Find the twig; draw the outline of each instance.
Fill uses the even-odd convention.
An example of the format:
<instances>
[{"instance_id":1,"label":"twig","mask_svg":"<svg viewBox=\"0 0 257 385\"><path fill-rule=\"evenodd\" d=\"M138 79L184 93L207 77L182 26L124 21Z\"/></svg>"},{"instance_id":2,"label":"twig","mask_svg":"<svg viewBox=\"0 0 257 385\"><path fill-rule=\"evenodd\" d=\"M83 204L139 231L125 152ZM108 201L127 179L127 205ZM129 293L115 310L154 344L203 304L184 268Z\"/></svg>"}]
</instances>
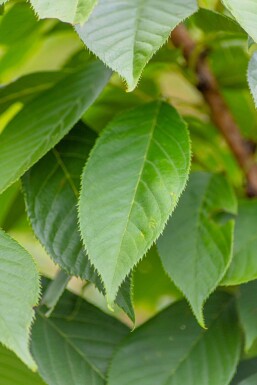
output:
<instances>
[{"instance_id":1,"label":"twig","mask_svg":"<svg viewBox=\"0 0 257 385\"><path fill-rule=\"evenodd\" d=\"M202 94L210 109L212 119L214 123L221 132L232 151L247 180L247 192L249 196L257 196L257 165L255 162L252 151L247 143L241 135L240 130L231 113L221 93L217 82L210 68L206 59L206 55L203 54L198 56L195 66L195 70L198 82L198 89ZM183 24L180 24L172 33L171 38L174 45L182 49L183 54L187 64L190 64L196 48L196 44Z\"/></svg>"}]
</instances>

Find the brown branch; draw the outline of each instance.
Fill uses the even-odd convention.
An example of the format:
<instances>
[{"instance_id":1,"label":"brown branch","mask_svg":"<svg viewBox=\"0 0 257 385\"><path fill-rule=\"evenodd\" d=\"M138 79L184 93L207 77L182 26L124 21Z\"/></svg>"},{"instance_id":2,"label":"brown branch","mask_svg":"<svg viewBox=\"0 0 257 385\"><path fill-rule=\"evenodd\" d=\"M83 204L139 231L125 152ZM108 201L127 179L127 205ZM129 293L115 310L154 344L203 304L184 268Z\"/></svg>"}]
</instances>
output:
<instances>
[{"instance_id":1,"label":"brown branch","mask_svg":"<svg viewBox=\"0 0 257 385\"><path fill-rule=\"evenodd\" d=\"M245 142L241 135L240 130L231 113L221 93L217 82L210 68L206 59L206 55L203 54L198 56L195 67L198 83L198 89L202 94L210 109L212 120L224 137L233 153L247 180L247 192L249 196L257 196L257 165L254 160L252 152L246 141ZM181 24L173 30L171 37L173 44L177 47L181 48L185 59L188 65L189 65L193 57L196 47L194 40L192 39L185 26Z\"/></svg>"}]
</instances>

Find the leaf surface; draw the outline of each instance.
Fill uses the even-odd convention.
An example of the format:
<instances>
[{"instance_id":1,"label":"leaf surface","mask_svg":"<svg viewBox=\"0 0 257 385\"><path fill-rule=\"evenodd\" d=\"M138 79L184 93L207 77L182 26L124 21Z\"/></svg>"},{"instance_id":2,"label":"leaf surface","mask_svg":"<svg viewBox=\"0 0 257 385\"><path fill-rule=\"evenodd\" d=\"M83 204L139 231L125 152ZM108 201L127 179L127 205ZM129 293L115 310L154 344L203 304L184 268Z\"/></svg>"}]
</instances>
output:
<instances>
[{"instance_id":1,"label":"leaf surface","mask_svg":"<svg viewBox=\"0 0 257 385\"><path fill-rule=\"evenodd\" d=\"M97 2L97 0L56 0L52 1L46 0L30 0L31 3L35 11L41 19L48 18L57 18L62 21L74 24L83 23L86 21L93 9Z\"/></svg>"},{"instance_id":2,"label":"leaf surface","mask_svg":"<svg viewBox=\"0 0 257 385\"><path fill-rule=\"evenodd\" d=\"M257 4L255 0L246 0L242 1L240 0L223 0L224 5L225 5L235 18L237 21L252 38L256 41L257 41L257 31L256 27L257 19Z\"/></svg>"},{"instance_id":3,"label":"leaf surface","mask_svg":"<svg viewBox=\"0 0 257 385\"><path fill-rule=\"evenodd\" d=\"M32 334L32 352L38 365L40 375L44 378L48 385L104 385L107 368L111 359L113 353L116 346L128 333L129 329L117 320L105 314L101 311L81 298L77 297L70 293L66 292L49 319L39 309Z\"/></svg>"},{"instance_id":4,"label":"leaf surface","mask_svg":"<svg viewBox=\"0 0 257 385\"><path fill-rule=\"evenodd\" d=\"M228 221L224 224L220 223L215 216L219 213L226 212L231 214L235 214L237 209L237 202L233 191L225 178L219 175L215 175L204 173L193 173L190 178L189 184L173 216L166 227L163 234L159 239L157 243L159 252L165 269L174 282L186 296L200 325L204 327L203 305L206 300L215 289L223 277L232 259L233 234L234 230L234 221Z\"/></svg>"},{"instance_id":5,"label":"leaf surface","mask_svg":"<svg viewBox=\"0 0 257 385\"><path fill-rule=\"evenodd\" d=\"M179 197L184 188L188 175L190 163L190 143L186 125L174 108L164 103L152 103L122 114L111 122L103 132L91 153L82 178L82 189L79 204L79 219L82 236L90 259L100 274L106 289L108 301L111 305L115 299L119 286L133 267L143 256L162 231L168 218L176 206Z\"/></svg>"},{"instance_id":6,"label":"leaf surface","mask_svg":"<svg viewBox=\"0 0 257 385\"><path fill-rule=\"evenodd\" d=\"M36 374L31 371L19 360L15 354L1 345L0 346L0 372L1 384L4 385L45 385L45 382L40 378L38 374Z\"/></svg>"},{"instance_id":7,"label":"leaf surface","mask_svg":"<svg viewBox=\"0 0 257 385\"><path fill-rule=\"evenodd\" d=\"M257 53L255 52L252 57L249 63L247 77L248 77L248 81L251 92L252 95L255 103L255 106L257 106Z\"/></svg>"},{"instance_id":8,"label":"leaf surface","mask_svg":"<svg viewBox=\"0 0 257 385\"><path fill-rule=\"evenodd\" d=\"M235 226L235 234L233 258L230 266L225 276L222 281L222 285L236 285L248 282L257 279L257 199L252 200L243 200L239 202L239 208Z\"/></svg>"},{"instance_id":9,"label":"leaf surface","mask_svg":"<svg viewBox=\"0 0 257 385\"><path fill-rule=\"evenodd\" d=\"M154 54L167 40L171 32L178 24L197 10L197 4L195 0L157 0L126 0L122 1L118 0L99 0L90 17L85 25L76 27L77 32L87 47L112 69L120 74L125 80L128 86L128 90L131 91L136 87L144 67Z\"/></svg>"},{"instance_id":10,"label":"leaf surface","mask_svg":"<svg viewBox=\"0 0 257 385\"><path fill-rule=\"evenodd\" d=\"M90 151L97 137L97 135L80 121L63 140L52 150L47 154L26 173L22 179L27 212L34 231L36 235L51 257L64 271L73 276L78 276L83 279L94 283L101 292L104 292L104 288L97 272L89 260L80 237L78 226L77 211L77 206L79 194L81 173L88 157ZM130 295L130 279L123 283L118 295L116 302L130 317L134 322L134 313Z\"/></svg>"},{"instance_id":11,"label":"leaf surface","mask_svg":"<svg viewBox=\"0 0 257 385\"><path fill-rule=\"evenodd\" d=\"M219 292L209 301L206 309L208 330L203 330L198 326L185 301L174 304L143 325L134 332L124 339L113 358L108 376L109 378L108 385L129 385L133 384L142 385L176 385L180 384L187 385L228 385L235 371L239 358L241 341L239 328L234 307L234 300L229 296Z\"/></svg>"},{"instance_id":12,"label":"leaf surface","mask_svg":"<svg viewBox=\"0 0 257 385\"><path fill-rule=\"evenodd\" d=\"M20 245L1 230L0 231L0 324L0 342L15 352L20 359L33 370L37 369L35 363L30 353L29 348L30 329L34 314L33 307L37 304L39 296L39 275L32 257Z\"/></svg>"},{"instance_id":13,"label":"leaf surface","mask_svg":"<svg viewBox=\"0 0 257 385\"><path fill-rule=\"evenodd\" d=\"M82 70L69 75L51 88L40 95L29 104L24 107L10 122L5 128L3 132L0 136L0 193L16 180L47 152L59 142L62 138L74 125L85 111L95 100L109 79L110 73L100 62L94 62L89 64Z\"/></svg>"}]
</instances>

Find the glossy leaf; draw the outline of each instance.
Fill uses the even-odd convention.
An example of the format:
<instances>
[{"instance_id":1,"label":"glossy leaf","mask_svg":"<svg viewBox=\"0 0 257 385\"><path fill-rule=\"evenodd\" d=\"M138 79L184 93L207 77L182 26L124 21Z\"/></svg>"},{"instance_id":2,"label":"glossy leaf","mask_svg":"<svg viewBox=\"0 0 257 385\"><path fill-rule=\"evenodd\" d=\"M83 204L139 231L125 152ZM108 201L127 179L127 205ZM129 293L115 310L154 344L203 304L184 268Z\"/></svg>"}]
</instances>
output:
<instances>
[{"instance_id":1,"label":"glossy leaf","mask_svg":"<svg viewBox=\"0 0 257 385\"><path fill-rule=\"evenodd\" d=\"M251 92L255 103L255 106L257 106L257 53L255 52L252 57L249 63L248 72L248 81Z\"/></svg>"},{"instance_id":2,"label":"glossy leaf","mask_svg":"<svg viewBox=\"0 0 257 385\"><path fill-rule=\"evenodd\" d=\"M74 24L81 23L81 24L85 22L89 16L97 2L97 0L56 0L52 1L46 0L30 0L31 4L38 15L40 19L47 18L57 18L64 22L68 22Z\"/></svg>"},{"instance_id":3,"label":"glossy leaf","mask_svg":"<svg viewBox=\"0 0 257 385\"><path fill-rule=\"evenodd\" d=\"M80 121L72 130L61 142L26 173L23 178L23 188L27 210L34 232L53 260L65 271L71 275L78 276L85 280L93 282L100 291L104 293L104 288L98 275L88 258L83 246L78 229L77 208L80 184L80 178L85 163L96 138L96 134ZM134 314L130 296L130 287L129 280L122 285L117 300L117 304L122 307L134 322Z\"/></svg>"},{"instance_id":4,"label":"glossy leaf","mask_svg":"<svg viewBox=\"0 0 257 385\"><path fill-rule=\"evenodd\" d=\"M191 175L189 184L173 216L166 227L163 234L159 239L157 243L159 252L165 269L175 283L181 290L188 300L197 319L201 326L205 326L203 311L203 306L208 297L215 289L223 277L232 259L233 234L234 230L234 221L230 220L225 223L219 223L218 214L223 212L235 214L237 209L237 202L233 191L226 179L219 175L215 175L204 173L196 173Z\"/></svg>"},{"instance_id":5,"label":"glossy leaf","mask_svg":"<svg viewBox=\"0 0 257 385\"><path fill-rule=\"evenodd\" d=\"M244 331L245 339L245 347L246 351L250 350L253 344L257 339L257 281L253 281L241 286L239 290L238 299L237 303L238 307L239 315L242 327Z\"/></svg>"},{"instance_id":6,"label":"glossy leaf","mask_svg":"<svg viewBox=\"0 0 257 385\"><path fill-rule=\"evenodd\" d=\"M162 231L168 218L174 209L183 190L188 176L190 161L190 144L186 125L174 108L164 103L155 102L135 109L121 115L112 121L103 132L91 154L82 178L82 188L79 206L79 217L82 236L90 259L102 277L107 294L107 299L110 304L114 301L119 287L121 283L133 267L144 255Z\"/></svg>"},{"instance_id":7,"label":"glossy leaf","mask_svg":"<svg viewBox=\"0 0 257 385\"><path fill-rule=\"evenodd\" d=\"M241 341L239 328L234 307L234 300L228 295L217 293L208 304L206 308L208 330L201 329L195 321L185 301L174 304L143 325L125 339L119 347L113 359L108 376L109 378L108 385L129 385L133 384L142 385L175 385L179 384L188 385L228 385L235 371L239 358Z\"/></svg>"},{"instance_id":8,"label":"glossy leaf","mask_svg":"<svg viewBox=\"0 0 257 385\"><path fill-rule=\"evenodd\" d=\"M238 215L236 219L235 232L234 249L232 262L222 282L223 285L236 285L257 279L257 203L257 199L252 200L244 200L240 201Z\"/></svg>"},{"instance_id":9,"label":"glossy leaf","mask_svg":"<svg viewBox=\"0 0 257 385\"><path fill-rule=\"evenodd\" d=\"M38 365L40 375L44 378L48 385L105 385L106 372L116 345L127 335L129 331L127 327L114 318L107 315L92 305L70 293L66 292L49 319L39 309L33 330L32 337L32 352Z\"/></svg>"},{"instance_id":10,"label":"glossy leaf","mask_svg":"<svg viewBox=\"0 0 257 385\"><path fill-rule=\"evenodd\" d=\"M48 151L61 140L61 139L73 126L84 112L94 101L108 81L110 73L100 62L95 62L89 64L81 70L70 75L39 96L21 110L5 128L0 137L0 193L16 180Z\"/></svg>"},{"instance_id":11,"label":"glossy leaf","mask_svg":"<svg viewBox=\"0 0 257 385\"><path fill-rule=\"evenodd\" d=\"M37 303L39 296L39 276L34 262L31 256L15 241L2 231L0 230L0 323L0 342L15 352L24 363L32 369L36 369L36 365L30 353L29 348L30 329L34 314L33 308Z\"/></svg>"},{"instance_id":12,"label":"glossy leaf","mask_svg":"<svg viewBox=\"0 0 257 385\"><path fill-rule=\"evenodd\" d=\"M167 40L171 32L178 24L197 10L197 5L196 0L158 0L146 0L142 1L134 0L99 0L98 5L94 9L89 19L85 25L76 27L77 32L87 47L111 68L119 73L122 78L124 78L128 86L128 90L131 91L135 88L139 80L144 67L154 54Z\"/></svg>"},{"instance_id":13,"label":"glossy leaf","mask_svg":"<svg viewBox=\"0 0 257 385\"><path fill-rule=\"evenodd\" d=\"M256 28L257 16L257 5L255 0L243 0L245 1L237 0L222 0L224 4L232 14L240 25L244 28L247 33L256 41L257 39L257 32Z\"/></svg>"},{"instance_id":14,"label":"glossy leaf","mask_svg":"<svg viewBox=\"0 0 257 385\"><path fill-rule=\"evenodd\" d=\"M0 346L0 371L1 385L45 385L45 382L40 378L38 374L36 374L31 371L19 360L15 354L1 345Z\"/></svg>"}]
</instances>

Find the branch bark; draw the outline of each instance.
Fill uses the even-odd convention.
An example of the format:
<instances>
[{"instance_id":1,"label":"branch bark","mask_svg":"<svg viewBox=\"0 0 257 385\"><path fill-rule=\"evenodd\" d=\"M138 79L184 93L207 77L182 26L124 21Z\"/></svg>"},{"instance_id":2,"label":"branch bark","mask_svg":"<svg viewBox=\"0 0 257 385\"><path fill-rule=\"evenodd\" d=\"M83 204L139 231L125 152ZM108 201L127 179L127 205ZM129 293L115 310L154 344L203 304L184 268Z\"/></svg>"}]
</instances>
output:
<instances>
[{"instance_id":1,"label":"branch bark","mask_svg":"<svg viewBox=\"0 0 257 385\"><path fill-rule=\"evenodd\" d=\"M212 120L224 137L233 153L247 180L247 192L249 196L257 196L257 165L254 159L253 154L249 146L241 135L240 130L231 113L221 93L217 82L209 66L205 54L199 56L196 62L195 69L198 81L198 89L202 94L206 102L209 106ZM171 35L172 42L177 47L181 48L187 64L190 64L191 60L196 48L196 44L183 24L181 24L175 28Z\"/></svg>"}]
</instances>

